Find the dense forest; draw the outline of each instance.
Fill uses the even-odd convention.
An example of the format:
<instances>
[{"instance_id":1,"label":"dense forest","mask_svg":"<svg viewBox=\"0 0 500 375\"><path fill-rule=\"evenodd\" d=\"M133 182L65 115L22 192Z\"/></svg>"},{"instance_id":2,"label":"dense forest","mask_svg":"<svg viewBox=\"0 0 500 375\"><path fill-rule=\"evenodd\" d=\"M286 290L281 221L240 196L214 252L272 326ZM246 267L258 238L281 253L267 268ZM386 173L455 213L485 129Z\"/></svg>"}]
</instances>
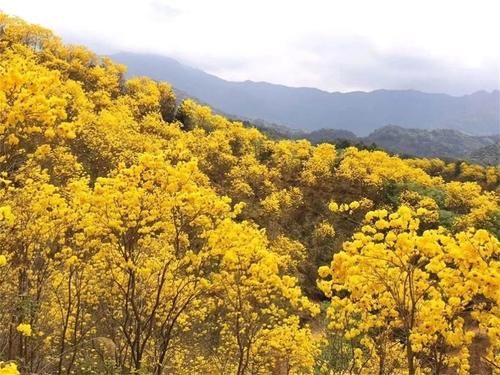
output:
<instances>
[{"instance_id":1,"label":"dense forest","mask_svg":"<svg viewBox=\"0 0 500 375\"><path fill-rule=\"evenodd\" d=\"M66 45L49 31L0 12L0 374L235 374L239 375L274 374L500 374L500 220L499 197L500 168L430 159L403 159L380 151L311 143L305 140L274 140L255 129L213 113L210 108L187 99L178 104L171 86L145 77L124 80L125 67L79 46Z\"/></svg>"}]
</instances>

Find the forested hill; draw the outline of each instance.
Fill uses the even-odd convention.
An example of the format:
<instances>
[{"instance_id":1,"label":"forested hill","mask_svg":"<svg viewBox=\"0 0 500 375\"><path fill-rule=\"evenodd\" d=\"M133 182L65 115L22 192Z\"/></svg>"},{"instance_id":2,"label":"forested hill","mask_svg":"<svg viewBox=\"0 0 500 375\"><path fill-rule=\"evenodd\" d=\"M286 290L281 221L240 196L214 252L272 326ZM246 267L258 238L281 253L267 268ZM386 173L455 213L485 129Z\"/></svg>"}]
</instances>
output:
<instances>
[{"instance_id":1,"label":"forested hill","mask_svg":"<svg viewBox=\"0 0 500 375\"><path fill-rule=\"evenodd\" d=\"M455 130L445 129L426 130L422 129L410 129L392 125L375 130L366 137L357 137L350 132L325 129L308 133L304 133L296 135L290 134L289 137L303 137L314 142L338 142L344 140L369 146L373 144L382 149L402 155L410 155L424 157L439 157L443 158L473 160L477 163L496 166L500 155L495 155L500 139L500 135L492 136L471 136ZM483 148L489 157L477 158L476 151L480 153Z\"/></svg>"},{"instance_id":2,"label":"forested hill","mask_svg":"<svg viewBox=\"0 0 500 375\"><path fill-rule=\"evenodd\" d=\"M385 126L372 132L366 137L358 137L353 133L345 130L331 129L322 129L310 132L294 131L285 127L260 121L245 121L245 126L258 128L269 136L276 139L306 139L315 144L322 143L333 143L340 147L352 145L363 148L376 148L405 157L443 158L447 160L465 160L487 166L498 166L500 162L500 135L486 136L472 136L452 129L437 129L433 130L417 129L411 129L393 125Z\"/></svg>"},{"instance_id":3,"label":"forested hill","mask_svg":"<svg viewBox=\"0 0 500 375\"><path fill-rule=\"evenodd\" d=\"M374 143L389 151L394 152L427 157L469 158L471 153L484 147L494 145L500 143L500 134L496 136L471 136L455 130L445 129L432 130L412 129L407 129L397 126L386 126L371 133L364 141L368 143Z\"/></svg>"},{"instance_id":4,"label":"forested hill","mask_svg":"<svg viewBox=\"0 0 500 375\"><path fill-rule=\"evenodd\" d=\"M171 85L144 77L125 80L125 67L82 47L65 45L48 30L0 13L0 375L100 375L231 374L240 375L356 374L492 373L500 359L500 251L499 168L431 159L402 159L384 152L290 140L272 140L258 130L230 120L189 99L178 103Z\"/></svg>"},{"instance_id":5,"label":"forested hill","mask_svg":"<svg viewBox=\"0 0 500 375\"><path fill-rule=\"evenodd\" d=\"M287 126L291 128L309 131L325 128L343 129L351 131L360 136L365 136L378 128L391 124L396 124L406 128L429 129L452 129L475 135L500 134L500 91L480 92L458 97L442 94L430 94L412 90L379 90L371 92L330 93L313 88L294 88L262 82L235 82L227 81L185 65L167 57L146 54L120 53L112 55L113 59L128 66L128 76L146 75L158 80L171 82L173 86L227 114L253 120L258 119Z\"/></svg>"}]
</instances>

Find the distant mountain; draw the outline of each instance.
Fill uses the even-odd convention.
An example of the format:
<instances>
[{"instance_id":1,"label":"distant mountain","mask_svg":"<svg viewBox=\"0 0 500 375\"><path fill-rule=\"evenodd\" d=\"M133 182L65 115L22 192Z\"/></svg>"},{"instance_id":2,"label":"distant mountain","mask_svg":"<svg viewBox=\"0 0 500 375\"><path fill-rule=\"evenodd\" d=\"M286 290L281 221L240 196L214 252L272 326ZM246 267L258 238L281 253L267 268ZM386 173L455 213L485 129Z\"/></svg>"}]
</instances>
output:
<instances>
[{"instance_id":1,"label":"distant mountain","mask_svg":"<svg viewBox=\"0 0 500 375\"><path fill-rule=\"evenodd\" d=\"M364 143L374 143L378 146L391 152L402 154L427 157L444 157L457 159L468 158L469 154L484 147L490 146L496 144L500 141L500 136L471 136L456 130L444 129L429 130L419 129L408 129L397 126L386 126L372 132L368 137L364 138Z\"/></svg>"},{"instance_id":2,"label":"distant mountain","mask_svg":"<svg viewBox=\"0 0 500 375\"><path fill-rule=\"evenodd\" d=\"M468 157L469 160L475 163L485 165L489 165L500 166L500 142L485 146L478 149L470 153Z\"/></svg>"},{"instance_id":3,"label":"distant mountain","mask_svg":"<svg viewBox=\"0 0 500 375\"><path fill-rule=\"evenodd\" d=\"M116 61L127 65L129 76L146 75L158 80L168 81L177 89L223 112L240 118L251 119L261 119L265 121L307 131L332 128L347 130L364 137L376 129L389 124L397 124L406 128L429 129L448 128L476 135L500 134L500 91L480 92L458 97L442 94L430 94L412 90L380 90L368 92L331 93L312 88L294 88L262 82L230 82L182 64L168 57L144 54L120 53L110 56Z\"/></svg>"},{"instance_id":4,"label":"distant mountain","mask_svg":"<svg viewBox=\"0 0 500 375\"><path fill-rule=\"evenodd\" d=\"M352 132L347 130L337 129L319 129L321 130L316 130L306 134L306 138L313 143L319 143L331 140L338 140L357 141L359 140L357 136Z\"/></svg>"}]
</instances>

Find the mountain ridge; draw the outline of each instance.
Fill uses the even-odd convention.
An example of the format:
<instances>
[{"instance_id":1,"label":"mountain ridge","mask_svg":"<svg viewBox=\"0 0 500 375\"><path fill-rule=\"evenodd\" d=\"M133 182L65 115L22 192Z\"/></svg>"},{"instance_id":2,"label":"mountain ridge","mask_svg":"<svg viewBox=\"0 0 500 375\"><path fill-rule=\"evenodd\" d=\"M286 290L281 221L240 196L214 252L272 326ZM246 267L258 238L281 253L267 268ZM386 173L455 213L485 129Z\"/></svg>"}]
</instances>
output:
<instances>
[{"instance_id":1,"label":"mountain ridge","mask_svg":"<svg viewBox=\"0 0 500 375\"><path fill-rule=\"evenodd\" d=\"M459 130L464 133L474 135L500 134L500 91L496 90L489 92L481 91L461 96L456 96L440 93L426 93L411 89L401 90L380 89L368 92L356 91L346 93L325 91L315 88L301 87L297 88L273 83L250 81L228 81L198 69L185 65L174 59L158 55L121 52L110 56L116 61L128 65L128 76L147 75L157 80L168 81L176 88L221 111L235 117L250 119L259 119L296 129L311 131L327 128L343 129L351 131L360 136L367 136L370 132L389 124L397 124L406 128L420 128L428 129L447 128Z\"/></svg>"}]
</instances>

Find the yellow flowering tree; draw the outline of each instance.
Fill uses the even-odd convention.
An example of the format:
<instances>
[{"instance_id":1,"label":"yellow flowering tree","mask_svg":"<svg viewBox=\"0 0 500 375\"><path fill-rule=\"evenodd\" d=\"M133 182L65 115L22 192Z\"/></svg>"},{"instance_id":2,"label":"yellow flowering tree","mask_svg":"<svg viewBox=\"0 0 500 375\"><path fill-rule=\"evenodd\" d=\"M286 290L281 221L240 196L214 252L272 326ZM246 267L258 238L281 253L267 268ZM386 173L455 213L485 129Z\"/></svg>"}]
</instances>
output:
<instances>
[{"instance_id":1,"label":"yellow flowering tree","mask_svg":"<svg viewBox=\"0 0 500 375\"><path fill-rule=\"evenodd\" d=\"M211 254L203 249L203 236L223 217L230 214L229 200L218 198L206 184L206 178L198 171L195 161L172 166L160 155L145 154L139 158L139 163L129 168L122 166L114 177L98 179L90 200L90 218L84 231L97 249L91 262L95 262L94 269L102 273L107 288L102 290L101 305L115 321L108 328L119 330L120 335L115 338L119 345L125 345L128 355L120 360L123 366L128 366L129 361L135 370L141 369L147 359L151 373L161 374L170 345L184 315L189 311L194 300L204 293L204 273Z\"/></svg>"},{"instance_id":2,"label":"yellow flowering tree","mask_svg":"<svg viewBox=\"0 0 500 375\"><path fill-rule=\"evenodd\" d=\"M305 315L316 314L319 308L310 302L302 293L295 278L284 274L289 265L290 259L271 250L263 234L247 223L239 224L225 220L209 238L208 243L221 258L220 270L211 277L212 289L217 295L217 307L214 312L225 319L214 321L218 329L222 346L215 350L215 356L229 362L230 366L226 371L240 375L251 373L270 373L277 365L286 365L292 375L305 369L310 372L314 361L315 347L308 328L300 328L297 318L291 315L292 311L301 312ZM288 334L288 341L283 341L284 334Z\"/></svg>"},{"instance_id":3,"label":"yellow flowering tree","mask_svg":"<svg viewBox=\"0 0 500 375\"><path fill-rule=\"evenodd\" d=\"M19 174L4 192L2 198L12 209L13 216L11 225L0 228L0 242L9 261L8 276L3 284L5 294L9 304L2 316L1 328L4 334L7 359L23 358L22 366L34 372L41 363L45 344L41 336L31 334L31 330L38 333L37 326L47 324L44 316L52 301L48 295L48 284L54 270L53 266L55 257L64 247L73 215L65 199L58 188L50 184L46 174L31 168L23 174Z\"/></svg>"},{"instance_id":4,"label":"yellow flowering tree","mask_svg":"<svg viewBox=\"0 0 500 375\"><path fill-rule=\"evenodd\" d=\"M402 206L391 215L385 210L370 211L366 214L364 225L360 232L354 234L352 240L344 244L343 250L334 256L331 265L320 268L319 287L332 299L328 312L330 330L343 333L344 339L360 350L353 358L353 366L361 371L363 367L373 366L384 372L390 360L395 368L413 374L423 371L442 373L454 367L459 373L468 374L474 365L474 371L483 371L498 359L498 330L491 325L498 320L499 296L499 241L485 230L471 230L451 235L442 228L419 233L420 216L425 216L425 212L420 209L419 216L407 206ZM480 358L471 358L470 347L480 335L487 335L489 339L488 347L479 354Z\"/></svg>"}]
</instances>

